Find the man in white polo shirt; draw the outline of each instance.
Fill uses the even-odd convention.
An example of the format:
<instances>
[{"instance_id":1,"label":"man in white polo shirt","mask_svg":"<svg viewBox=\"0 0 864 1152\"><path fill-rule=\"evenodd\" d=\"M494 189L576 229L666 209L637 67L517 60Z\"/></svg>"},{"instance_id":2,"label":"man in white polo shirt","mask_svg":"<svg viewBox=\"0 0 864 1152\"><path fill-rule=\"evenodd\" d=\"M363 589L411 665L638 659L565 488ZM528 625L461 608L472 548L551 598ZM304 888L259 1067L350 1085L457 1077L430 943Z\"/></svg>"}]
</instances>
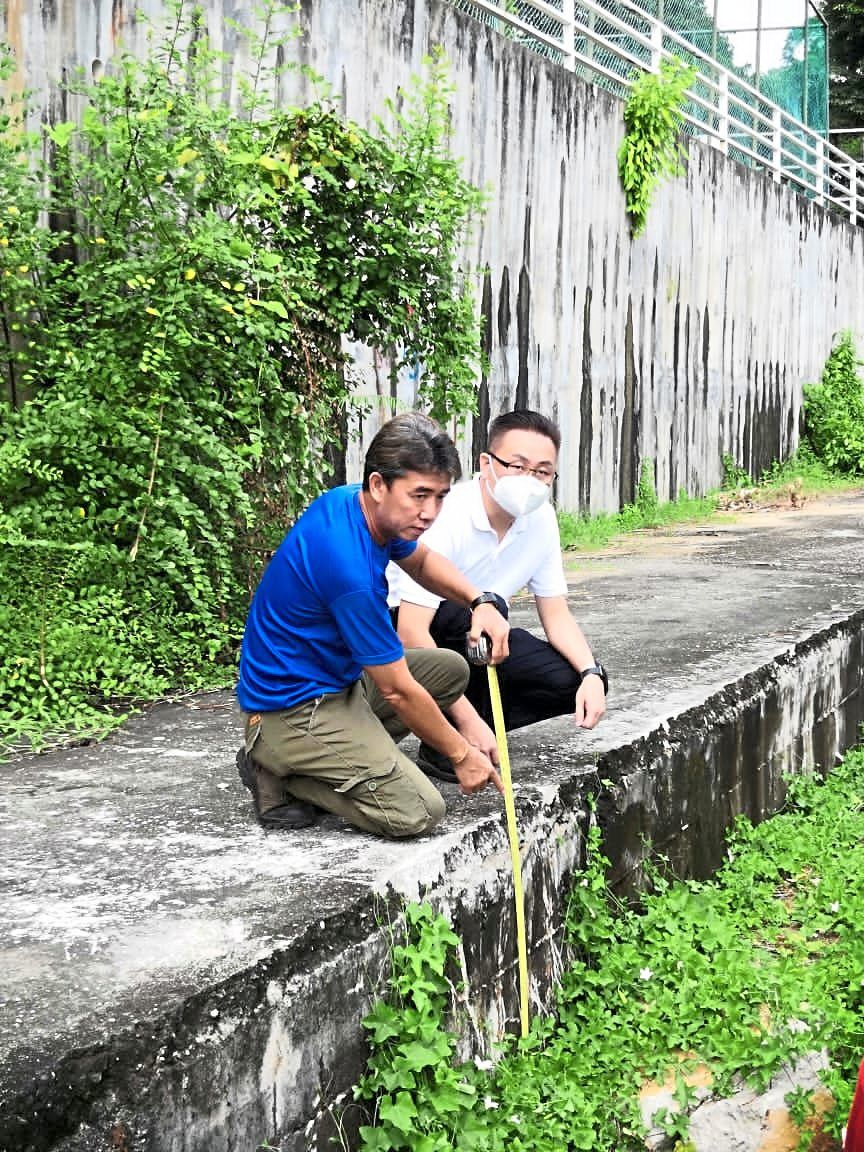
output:
<instances>
[{"instance_id":1,"label":"man in white polo shirt","mask_svg":"<svg viewBox=\"0 0 864 1152\"><path fill-rule=\"evenodd\" d=\"M561 434L555 424L540 413L522 409L499 416L489 427L488 450L480 454L478 477L451 488L436 521L421 538L429 548L445 556L476 585L488 590L505 616L511 596L526 586L534 596L546 641L523 629L510 629L509 657L497 666L506 727L509 731L549 717L572 713L578 726L593 729L604 713L608 680L569 609L556 514L549 500L555 476ZM428 593L392 563L388 568L389 600L405 648L442 647L464 653L471 619L463 606ZM473 666L466 694L450 710L449 717L465 738L497 763L486 669ZM446 757L422 743L417 763L430 777L455 781L455 774Z\"/></svg>"}]
</instances>

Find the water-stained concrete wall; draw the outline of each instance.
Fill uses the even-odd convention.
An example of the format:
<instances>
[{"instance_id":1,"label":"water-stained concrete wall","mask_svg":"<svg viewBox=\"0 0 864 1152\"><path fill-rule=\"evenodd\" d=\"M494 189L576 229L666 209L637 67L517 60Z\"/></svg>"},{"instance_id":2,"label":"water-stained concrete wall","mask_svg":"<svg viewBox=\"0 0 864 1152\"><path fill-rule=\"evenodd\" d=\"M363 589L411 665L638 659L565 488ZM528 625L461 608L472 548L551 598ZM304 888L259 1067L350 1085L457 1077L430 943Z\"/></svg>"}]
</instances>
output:
<instances>
[{"instance_id":1,"label":"water-stained concrete wall","mask_svg":"<svg viewBox=\"0 0 864 1152\"><path fill-rule=\"evenodd\" d=\"M686 175L659 188L643 237L632 240L616 169L616 152L623 133L622 103L437 0L303 0L297 18L282 13L276 23L297 19L301 34L284 51L326 78L347 115L369 126L437 44L444 46L454 84L451 146L472 181L491 190L487 212L466 245L465 256L482 310L489 369L480 383L479 418L461 437L466 467L482 446L486 418L516 405L536 406L558 418L564 434L558 500L568 509L611 509L633 497L641 457L654 458L660 497L703 490L719 482L724 451L755 473L796 446L803 384L817 379L835 333L845 327L864 334L864 233L759 173L732 163L704 144L690 141ZM19 52L27 85L42 93L47 115L57 115L56 81L77 64L97 74L122 42L138 53L146 46L144 15L165 12L157 0L8 1L0 29ZM229 21L249 22L253 6L233 0L204 0L207 25L217 46L226 49L225 79L234 89L245 53ZM363 393L390 396L386 368L359 349ZM298 70L280 80L280 100L302 103L316 94L313 84ZM349 473L356 474L363 446L376 427L378 405L349 454ZM416 382L406 376L398 388L400 400L411 403Z\"/></svg>"}]
</instances>

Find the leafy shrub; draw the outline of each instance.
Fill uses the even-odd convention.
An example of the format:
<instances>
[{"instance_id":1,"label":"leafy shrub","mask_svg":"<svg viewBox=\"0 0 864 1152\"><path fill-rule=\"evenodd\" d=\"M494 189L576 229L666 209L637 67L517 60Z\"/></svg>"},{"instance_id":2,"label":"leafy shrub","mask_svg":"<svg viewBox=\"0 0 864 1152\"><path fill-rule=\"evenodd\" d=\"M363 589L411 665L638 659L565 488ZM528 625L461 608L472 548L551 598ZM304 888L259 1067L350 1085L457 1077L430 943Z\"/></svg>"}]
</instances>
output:
<instances>
[{"instance_id":1,"label":"leafy shrub","mask_svg":"<svg viewBox=\"0 0 864 1152\"><path fill-rule=\"evenodd\" d=\"M649 457L641 459L635 504L641 515L646 526L656 524L659 510L659 504L654 481L654 461Z\"/></svg>"},{"instance_id":2,"label":"leafy shrub","mask_svg":"<svg viewBox=\"0 0 864 1152\"><path fill-rule=\"evenodd\" d=\"M807 439L802 439L797 452L783 461L774 461L760 477L760 485L768 488L785 485L800 480L808 491L819 491L827 489L848 487L854 483L849 477L829 468L825 462L817 458Z\"/></svg>"},{"instance_id":3,"label":"leafy shrub","mask_svg":"<svg viewBox=\"0 0 864 1152\"><path fill-rule=\"evenodd\" d=\"M679 173L682 151L676 136L683 124L682 107L686 92L696 76L696 68L688 68L677 58L662 60L659 73L644 73L634 81L623 113L627 132L618 152L619 172L626 198L626 210L631 219L634 236L643 232L655 186L662 176L674 176Z\"/></svg>"},{"instance_id":4,"label":"leafy shrub","mask_svg":"<svg viewBox=\"0 0 864 1152\"><path fill-rule=\"evenodd\" d=\"M722 462L723 477L721 486L723 490L735 490L742 487L748 487L752 486L752 480L747 470L743 467L737 464L730 453L722 453Z\"/></svg>"},{"instance_id":5,"label":"leafy shrub","mask_svg":"<svg viewBox=\"0 0 864 1152\"><path fill-rule=\"evenodd\" d=\"M843 332L824 367L820 383L804 386L804 429L805 435L817 458L833 470L855 475L864 475L864 384L857 371L859 363L850 332Z\"/></svg>"},{"instance_id":6,"label":"leafy shrub","mask_svg":"<svg viewBox=\"0 0 864 1152\"><path fill-rule=\"evenodd\" d=\"M447 86L444 65L435 59L376 137L339 117L325 102L303 109L279 109L258 90L275 45L250 39L257 81L244 86L236 111L222 98L220 57L210 49L187 5L177 3L170 32L148 60L125 56L104 80L69 86L84 108L80 120L45 127L50 166L35 163L41 142L25 136L10 107L0 107L0 358L10 396L0 396L6 438L0 448L0 599L6 656L0 669L0 745L64 726L85 730L108 721L106 706L163 693L174 681L189 686L229 681L248 598L268 557L300 509L325 486L353 404L342 345L344 337L383 349L395 364L420 364L418 399L440 419L457 418L473 406L480 331L454 256L464 229L482 199L447 153Z\"/></svg>"}]
</instances>

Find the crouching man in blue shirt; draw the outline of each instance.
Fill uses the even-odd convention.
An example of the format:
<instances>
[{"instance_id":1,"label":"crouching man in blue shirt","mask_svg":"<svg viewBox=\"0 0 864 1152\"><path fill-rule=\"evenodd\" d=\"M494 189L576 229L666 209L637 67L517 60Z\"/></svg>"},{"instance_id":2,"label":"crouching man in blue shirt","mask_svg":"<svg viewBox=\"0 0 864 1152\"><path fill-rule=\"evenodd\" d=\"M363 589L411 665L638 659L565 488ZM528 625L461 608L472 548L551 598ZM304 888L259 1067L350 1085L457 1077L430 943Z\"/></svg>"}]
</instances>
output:
<instances>
[{"instance_id":1,"label":"crouching man in blue shirt","mask_svg":"<svg viewBox=\"0 0 864 1152\"><path fill-rule=\"evenodd\" d=\"M388 613L385 570L392 559L420 586L471 609L470 636L477 642L484 631L491 639L493 664L507 657L508 624L487 594L463 577L451 562L416 541L437 516L452 481L462 474L454 443L432 420L418 413L405 413L389 421L375 436L366 455L363 484L337 487L316 499L293 526L267 568L252 601L242 642L238 699L246 715L244 747L238 755L238 770L252 793L257 819L266 828L295 829L313 824L320 809L334 813L364 831L392 837L409 837L429 831L444 816L445 804L436 787L396 746L410 731L450 760L463 794L479 792L490 782L501 791L501 781L490 759L457 731L442 713L462 697L470 672L460 654L443 649L404 650Z\"/></svg>"}]
</instances>

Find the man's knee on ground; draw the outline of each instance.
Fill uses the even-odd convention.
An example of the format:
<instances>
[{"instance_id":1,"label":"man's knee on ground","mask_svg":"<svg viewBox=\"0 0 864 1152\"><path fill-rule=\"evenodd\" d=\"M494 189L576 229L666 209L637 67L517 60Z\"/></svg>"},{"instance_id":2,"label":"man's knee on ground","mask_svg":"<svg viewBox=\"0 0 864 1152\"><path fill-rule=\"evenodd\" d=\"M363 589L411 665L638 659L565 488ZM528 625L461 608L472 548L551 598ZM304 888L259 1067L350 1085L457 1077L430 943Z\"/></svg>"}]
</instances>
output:
<instances>
[{"instance_id":1,"label":"man's knee on ground","mask_svg":"<svg viewBox=\"0 0 864 1152\"><path fill-rule=\"evenodd\" d=\"M420 796L419 793L411 804L402 804L396 809L391 808L386 812L380 813L380 817L368 812L367 817L378 825L377 831L383 836L394 839L407 839L422 835L432 830L443 818L446 812L446 806L442 796L434 789L434 795Z\"/></svg>"},{"instance_id":2,"label":"man's knee on ground","mask_svg":"<svg viewBox=\"0 0 864 1152\"><path fill-rule=\"evenodd\" d=\"M549 670L548 685L553 692L575 694L581 683L581 674L562 658L560 662L558 662Z\"/></svg>"}]
</instances>

